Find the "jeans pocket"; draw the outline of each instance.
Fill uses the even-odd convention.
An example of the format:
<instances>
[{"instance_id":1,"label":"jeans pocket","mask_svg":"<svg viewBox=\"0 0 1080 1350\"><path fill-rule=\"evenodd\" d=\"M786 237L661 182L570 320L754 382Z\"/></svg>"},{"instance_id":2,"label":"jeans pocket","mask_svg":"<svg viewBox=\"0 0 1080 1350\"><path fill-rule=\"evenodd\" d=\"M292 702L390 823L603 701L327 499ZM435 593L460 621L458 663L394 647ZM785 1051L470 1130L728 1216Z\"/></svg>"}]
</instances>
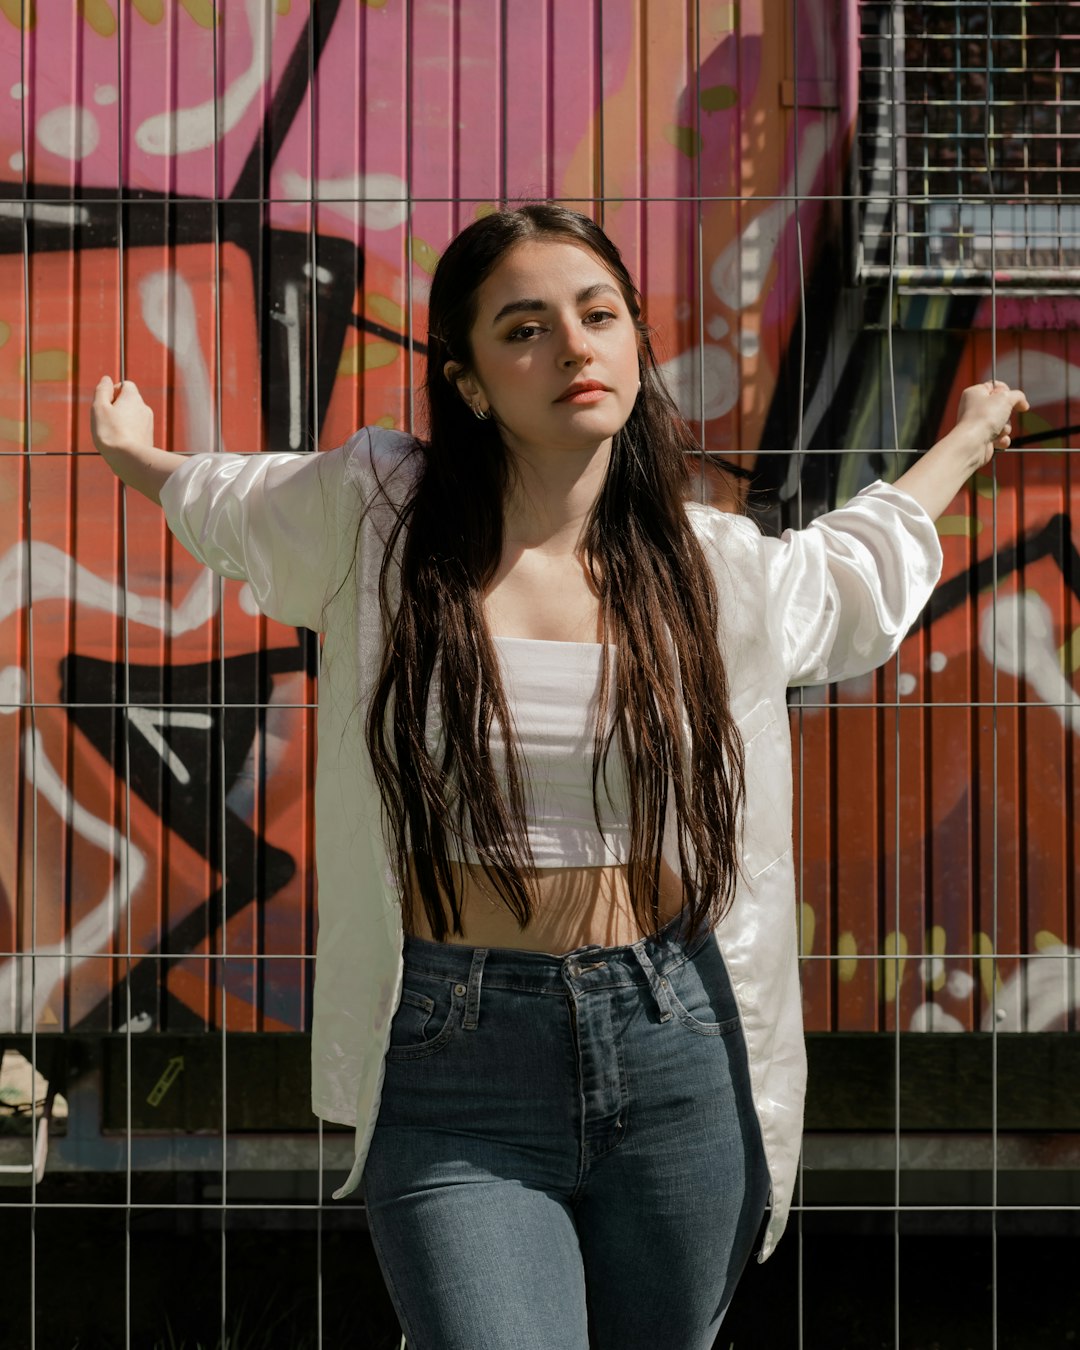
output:
<instances>
[{"instance_id":1,"label":"jeans pocket","mask_svg":"<svg viewBox=\"0 0 1080 1350\"><path fill-rule=\"evenodd\" d=\"M740 1024L738 1008L723 959L714 936L710 933L696 953L667 974L667 990L672 1008L680 1022L689 1029L701 1035L726 1035L736 1030Z\"/></svg>"},{"instance_id":2,"label":"jeans pocket","mask_svg":"<svg viewBox=\"0 0 1080 1350\"><path fill-rule=\"evenodd\" d=\"M400 1003L392 1021L386 1058L392 1062L423 1058L435 1053L447 1044L457 1028L464 1003L465 985L406 969Z\"/></svg>"}]
</instances>

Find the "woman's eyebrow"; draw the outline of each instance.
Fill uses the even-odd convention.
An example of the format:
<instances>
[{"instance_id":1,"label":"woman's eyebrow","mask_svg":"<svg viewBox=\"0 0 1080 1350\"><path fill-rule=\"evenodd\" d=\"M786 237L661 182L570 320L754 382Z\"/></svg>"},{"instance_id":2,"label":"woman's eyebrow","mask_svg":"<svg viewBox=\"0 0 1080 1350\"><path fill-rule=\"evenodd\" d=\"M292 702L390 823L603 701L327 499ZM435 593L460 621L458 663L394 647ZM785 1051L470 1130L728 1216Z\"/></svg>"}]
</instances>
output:
<instances>
[{"instance_id":1,"label":"woman's eyebrow","mask_svg":"<svg viewBox=\"0 0 1080 1350\"><path fill-rule=\"evenodd\" d=\"M544 300L536 298L525 298L512 301L503 306L492 319L493 326L508 315L520 312L542 312L549 307ZM617 288L609 282L598 282L579 291L575 298L577 304L585 303L601 294L609 293L619 295Z\"/></svg>"}]
</instances>

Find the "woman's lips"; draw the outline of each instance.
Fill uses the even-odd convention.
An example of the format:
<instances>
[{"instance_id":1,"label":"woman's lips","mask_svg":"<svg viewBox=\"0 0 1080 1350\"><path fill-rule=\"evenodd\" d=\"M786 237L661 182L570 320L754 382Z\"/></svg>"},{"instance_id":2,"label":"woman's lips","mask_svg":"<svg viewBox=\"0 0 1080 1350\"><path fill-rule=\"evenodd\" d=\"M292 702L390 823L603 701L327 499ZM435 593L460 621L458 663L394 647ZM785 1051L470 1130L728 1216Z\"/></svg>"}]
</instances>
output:
<instances>
[{"instance_id":1,"label":"woman's lips","mask_svg":"<svg viewBox=\"0 0 1080 1350\"><path fill-rule=\"evenodd\" d=\"M593 403L608 395L610 391L605 388L596 386L569 392L556 401L560 403L585 404Z\"/></svg>"}]
</instances>

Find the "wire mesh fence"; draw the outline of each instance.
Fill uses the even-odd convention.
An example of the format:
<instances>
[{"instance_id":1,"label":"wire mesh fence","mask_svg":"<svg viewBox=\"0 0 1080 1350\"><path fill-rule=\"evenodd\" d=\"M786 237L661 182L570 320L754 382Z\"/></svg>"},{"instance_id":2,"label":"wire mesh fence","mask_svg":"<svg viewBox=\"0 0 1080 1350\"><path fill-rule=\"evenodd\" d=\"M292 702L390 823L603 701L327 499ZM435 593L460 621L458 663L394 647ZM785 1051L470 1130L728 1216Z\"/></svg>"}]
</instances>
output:
<instances>
[{"instance_id":1,"label":"wire mesh fence","mask_svg":"<svg viewBox=\"0 0 1080 1350\"><path fill-rule=\"evenodd\" d=\"M0 882L0 1164L13 1344L145 1345L190 1343L193 1305L221 1345L399 1345L401 1336L365 1245L362 1204L326 1199L351 1166L352 1134L310 1116L307 1059L317 918L311 824L319 640L260 617L249 587L213 578L170 539L155 507L119 489L91 449L86 407L99 374L135 379L155 409L157 442L178 450L313 451L339 445L360 424L419 428L428 285L441 248L460 227L502 202L551 197L596 215L638 277L672 394L700 437L699 496L754 512L767 530L806 523L878 477L893 478L946 429L965 385L994 376L1025 388L1031 402L1011 451L974 478L940 522L944 580L895 662L869 678L792 694L800 944L812 1072L796 1220L775 1259L748 1275L720 1344L925 1346L945 1251L964 1303L949 1344L1055 1344L1024 1297L1025 1250L1044 1273L1078 1232L1076 781L1079 565L1071 524L1076 377L1080 4L964 0L784 0L782 21L765 0L454 0L196 2L16 0L0 5L0 641L0 743L6 766Z\"/></svg>"}]
</instances>

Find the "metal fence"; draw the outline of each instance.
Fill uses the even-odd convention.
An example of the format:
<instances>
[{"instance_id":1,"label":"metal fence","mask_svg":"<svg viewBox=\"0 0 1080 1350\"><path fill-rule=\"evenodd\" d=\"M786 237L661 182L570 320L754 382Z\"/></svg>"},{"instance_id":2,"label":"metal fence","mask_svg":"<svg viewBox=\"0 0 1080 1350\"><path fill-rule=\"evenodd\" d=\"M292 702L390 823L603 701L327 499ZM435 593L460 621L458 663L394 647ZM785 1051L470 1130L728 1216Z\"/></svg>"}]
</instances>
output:
<instances>
[{"instance_id":1,"label":"metal fence","mask_svg":"<svg viewBox=\"0 0 1080 1350\"><path fill-rule=\"evenodd\" d=\"M0 870L0 1019L4 1244L25 1281L5 1299L14 1344L60 1344L63 1291L77 1290L84 1330L124 1347L152 1343L148 1290L210 1284L222 1346L250 1313L244 1264L253 1231L292 1233L312 1312L306 1345L336 1344L358 1282L344 1255L363 1228L362 1209L325 1199L351 1161L351 1135L315 1126L307 1108L306 1055L316 918L310 825L317 640L260 618L245 587L213 579L169 539L156 509L118 488L89 444L88 395L102 372L135 379L157 412L157 443L184 450L326 449L363 424L416 427L428 283L440 249L461 226L500 202L551 197L596 214L639 278L675 399L702 439L701 493L717 495L711 455L737 466L765 529L806 522L877 477L892 478L949 427L963 386L992 375L1024 386L1031 400L1012 451L976 477L941 521L943 583L895 662L871 678L792 694L801 949L812 1069L804 1166L793 1224L778 1256L746 1280L770 1302L731 1313L751 1345L911 1344L927 1286L908 1255L917 1235L962 1235L978 1255L964 1315L978 1345L1021 1344L1011 1275L1020 1234L1074 1235L1078 1191L1076 818L1080 563L1072 533L1077 237L1079 4L810 0L686 0L216 0L3 0L0 10L0 744L6 765ZM879 1340L838 1339L842 1278L820 1267L834 1237L852 1269L856 1233ZM189 1266L162 1270L153 1234L168 1226L186 1235Z\"/></svg>"}]
</instances>

